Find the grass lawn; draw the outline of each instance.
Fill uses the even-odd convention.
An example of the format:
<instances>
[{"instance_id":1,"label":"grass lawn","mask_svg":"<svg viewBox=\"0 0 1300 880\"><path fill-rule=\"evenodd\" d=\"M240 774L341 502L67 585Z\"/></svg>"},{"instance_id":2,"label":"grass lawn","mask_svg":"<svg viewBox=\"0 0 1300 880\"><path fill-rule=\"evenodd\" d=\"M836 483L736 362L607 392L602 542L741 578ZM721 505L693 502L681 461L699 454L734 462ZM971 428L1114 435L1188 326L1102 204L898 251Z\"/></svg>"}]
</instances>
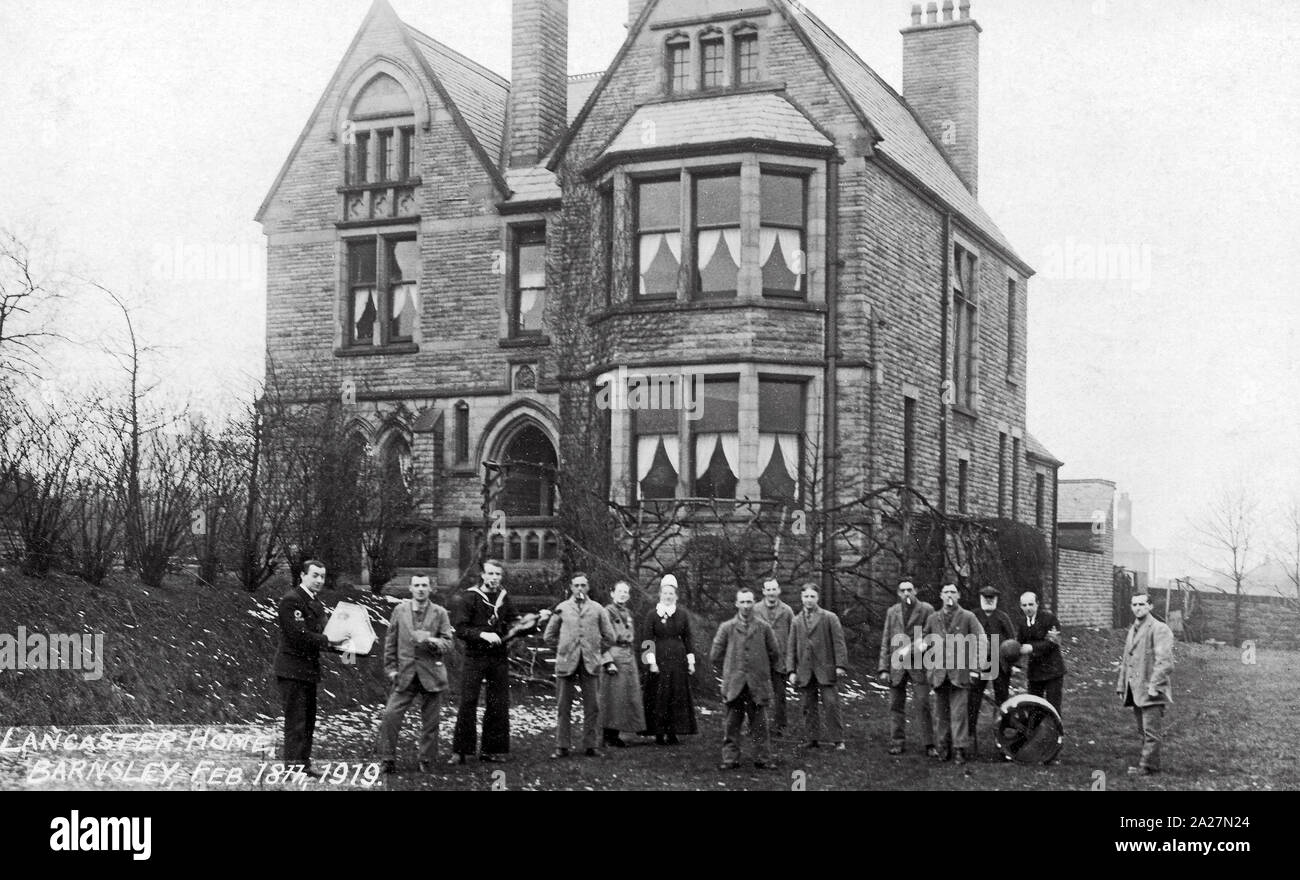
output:
<instances>
[{"instance_id":1,"label":"grass lawn","mask_svg":"<svg viewBox=\"0 0 1300 880\"><path fill-rule=\"evenodd\" d=\"M703 694L696 699L701 733L672 748L641 740L596 760L579 756L553 762L554 692L519 688L513 693L511 761L505 765L472 763L423 776L415 772L416 711L409 712L401 742L403 771L378 787L397 789L667 789L868 789L969 790L1110 789L1300 789L1294 750L1300 719L1300 653L1262 650L1251 665L1234 649L1178 643L1173 706L1167 714L1163 775L1130 779L1124 770L1136 762L1139 744L1133 718L1112 690L1124 632L1067 628L1063 648L1069 668L1064 697L1066 740L1059 764L1050 767L1009 764L995 754L989 708L982 714L980 758L963 768L929 761L913 746L901 757L888 757L888 694L865 685L875 657L856 665L842 694L849 750L799 751L799 704L790 701L791 737L774 741L775 769L719 771L722 713L716 699ZM122 577L97 590L66 576L35 581L0 570L0 632L104 632L104 678L89 682L76 672L0 670L0 729L9 725L159 724L163 725L256 724L278 730L280 706L269 672L278 634L271 609L278 590L254 598L233 589L199 588L179 578L154 591ZM316 760L369 764L384 694L382 672L373 658L348 668L331 657L321 686ZM448 694L443 709L441 757L448 757L456 698ZM311 785L307 788L351 790L356 787Z\"/></svg>"}]
</instances>

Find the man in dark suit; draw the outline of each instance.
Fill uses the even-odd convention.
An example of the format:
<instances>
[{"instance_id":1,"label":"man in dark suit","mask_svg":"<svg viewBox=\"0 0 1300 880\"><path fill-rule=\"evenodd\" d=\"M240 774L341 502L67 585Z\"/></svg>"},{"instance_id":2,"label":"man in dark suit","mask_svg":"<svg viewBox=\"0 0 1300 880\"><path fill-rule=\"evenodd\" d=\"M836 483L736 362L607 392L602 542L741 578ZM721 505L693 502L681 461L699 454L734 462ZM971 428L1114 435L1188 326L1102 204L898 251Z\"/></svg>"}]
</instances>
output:
<instances>
[{"instance_id":1,"label":"man in dark suit","mask_svg":"<svg viewBox=\"0 0 1300 880\"><path fill-rule=\"evenodd\" d=\"M321 677L319 653L322 649L340 646L347 640L331 641L322 633L327 620L325 607L317 597L324 584L326 566L318 560L309 559L302 562L299 585L283 595L279 603L277 616L282 635L273 667L283 700L285 719L283 759L286 764L301 766L304 773L317 779L321 774L310 766L316 714L317 685Z\"/></svg>"},{"instance_id":2,"label":"man in dark suit","mask_svg":"<svg viewBox=\"0 0 1300 880\"><path fill-rule=\"evenodd\" d=\"M841 623L837 615L819 607L819 589L814 583L804 583L801 592L802 610L793 618L784 658L789 670L789 681L801 691L805 724L805 747L817 748L822 735L822 716L821 705L825 707L826 732L837 750L846 749L837 684L840 678L847 676L848 655Z\"/></svg>"},{"instance_id":3,"label":"man in dark suit","mask_svg":"<svg viewBox=\"0 0 1300 880\"><path fill-rule=\"evenodd\" d=\"M483 562L480 584L456 596L451 603L450 613L455 638L461 641L464 652L460 686L460 700L454 734L452 764L464 764L468 755L475 753L477 734L477 709L481 687L486 681L486 706L483 723L480 760L490 762L506 762L509 748L509 673L507 635L518 616L501 584L505 569L499 561L489 558Z\"/></svg>"},{"instance_id":4,"label":"man in dark suit","mask_svg":"<svg viewBox=\"0 0 1300 880\"><path fill-rule=\"evenodd\" d=\"M980 590L980 608L972 611L983 627L990 644L990 660L997 675L991 681L997 705L1001 706L1009 698L1009 683L1013 664L1002 661L999 650L1000 644L1014 639L1016 635L1015 626L1006 612L998 608L999 590L992 586L987 586ZM978 752L977 729L984 693L990 681L983 674L972 677L968 703L968 724L970 739L969 755L974 756Z\"/></svg>"},{"instance_id":5,"label":"man in dark suit","mask_svg":"<svg viewBox=\"0 0 1300 880\"><path fill-rule=\"evenodd\" d=\"M1067 671L1059 646L1060 633L1059 622L1051 612L1039 608L1037 597L1033 592L1024 592L1019 599L1024 618L1019 623L1016 639L1021 643L1021 655L1027 659L1026 675L1029 693L1044 698L1062 715L1063 678Z\"/></svg>"}]
</instances>

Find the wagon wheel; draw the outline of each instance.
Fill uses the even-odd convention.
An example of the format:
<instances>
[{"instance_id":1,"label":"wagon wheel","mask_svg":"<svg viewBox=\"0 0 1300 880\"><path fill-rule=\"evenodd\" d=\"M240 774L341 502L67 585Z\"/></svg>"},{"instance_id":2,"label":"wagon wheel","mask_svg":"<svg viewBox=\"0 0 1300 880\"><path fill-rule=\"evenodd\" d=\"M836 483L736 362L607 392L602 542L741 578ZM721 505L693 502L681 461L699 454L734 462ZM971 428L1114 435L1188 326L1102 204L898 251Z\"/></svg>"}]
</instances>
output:
<instances>
[{"instance_id":1,"label":"wagon wheel","mask_svg":"<svg viewBox=\"0 0 1300 880\"><path fill-rule=\"evenodd\" d=\"M999 748L1006 757L1019 763L1047 763L1056 758L1063 746L1063 726L1059 715L1051 704L1042 698L1027 694L1021 694L1007 700L1001 707L995 737Z\"/></svg>"}]
</instances>

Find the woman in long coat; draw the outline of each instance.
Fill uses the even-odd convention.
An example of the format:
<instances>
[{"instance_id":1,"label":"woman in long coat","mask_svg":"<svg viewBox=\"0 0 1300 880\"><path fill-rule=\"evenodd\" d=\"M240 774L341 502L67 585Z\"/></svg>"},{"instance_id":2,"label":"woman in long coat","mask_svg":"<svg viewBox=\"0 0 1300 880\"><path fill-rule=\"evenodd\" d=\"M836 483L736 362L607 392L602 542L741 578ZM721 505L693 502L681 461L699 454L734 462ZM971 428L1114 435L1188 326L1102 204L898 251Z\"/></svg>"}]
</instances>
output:
<instances>
[{"instance_id":1,"label":"woman in long coat","mask_svg":"<svg viewBox=\"0 0 1300 880\"><path fill-rule=\"evenodd\" d=\"M625 747L626 743L620 738L620 732L636 733L646 729L640 678L637 670L636 653L637 647L633 615L627 604L630 594L630 585L620 580L612 589L612 601L606 608L615 633L615 640L606 655L605 673L601 677L599 687L599 710L604 732L604 741L607 746Z\"/></svg>"},{"instance_id":2,"label":"woman in long coat","mask_svg":"<svg viewBox=\"0 0 1300 880\"><path fill-rule=\"evenodd\" d=\"M679 735L695 734L697 729L689 678L696 671L690 620L685 610L677 606L677 581L673 575L665 575L661 582L659 604L646 615L641 632L642 639L653 642L645 658L649 673L646 677L645 694L646 732L654 735L657 744L677 744Z\"/></svg>"}]
</instances>

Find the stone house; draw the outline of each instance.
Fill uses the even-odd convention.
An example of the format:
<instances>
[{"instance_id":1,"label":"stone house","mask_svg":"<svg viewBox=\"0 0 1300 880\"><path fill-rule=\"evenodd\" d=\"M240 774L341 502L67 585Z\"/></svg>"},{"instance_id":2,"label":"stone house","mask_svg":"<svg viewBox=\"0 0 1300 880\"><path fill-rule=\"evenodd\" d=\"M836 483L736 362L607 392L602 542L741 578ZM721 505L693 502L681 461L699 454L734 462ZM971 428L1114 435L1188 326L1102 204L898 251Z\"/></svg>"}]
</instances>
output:
<instances>
[{"instance_id":1,"label":"stone house","mask_svg":"<svg viewBox=\"0 0 1300 880\"><path fill-rule=\"evenodd\" d=\"M454 583L473 562L493 511L506 515L493 546L515 573L554 574L559 564L554 472L596 450L591 484L623 506L704 497L799 506L813 484L829 487L815 503L833 505L886 482L910 485L942 511L1022 520L1054 535L1057 461L1026 430L1028 266L978 201L979 33L968 3L915 6L904 26L901 96L802 3L785 0L631 0L623 43L605 72L574 77L567 70L567 0L514 0L510 81L402 22L386 0L375 1L257 214L268 239L268 353L277 370L314 379L323 394L342 394L371 452L420 473L434 487L405 561L434 568L441 584ZM623 393L652 377L668 403L656 409Z\"/></svg>"}]
</instances>

